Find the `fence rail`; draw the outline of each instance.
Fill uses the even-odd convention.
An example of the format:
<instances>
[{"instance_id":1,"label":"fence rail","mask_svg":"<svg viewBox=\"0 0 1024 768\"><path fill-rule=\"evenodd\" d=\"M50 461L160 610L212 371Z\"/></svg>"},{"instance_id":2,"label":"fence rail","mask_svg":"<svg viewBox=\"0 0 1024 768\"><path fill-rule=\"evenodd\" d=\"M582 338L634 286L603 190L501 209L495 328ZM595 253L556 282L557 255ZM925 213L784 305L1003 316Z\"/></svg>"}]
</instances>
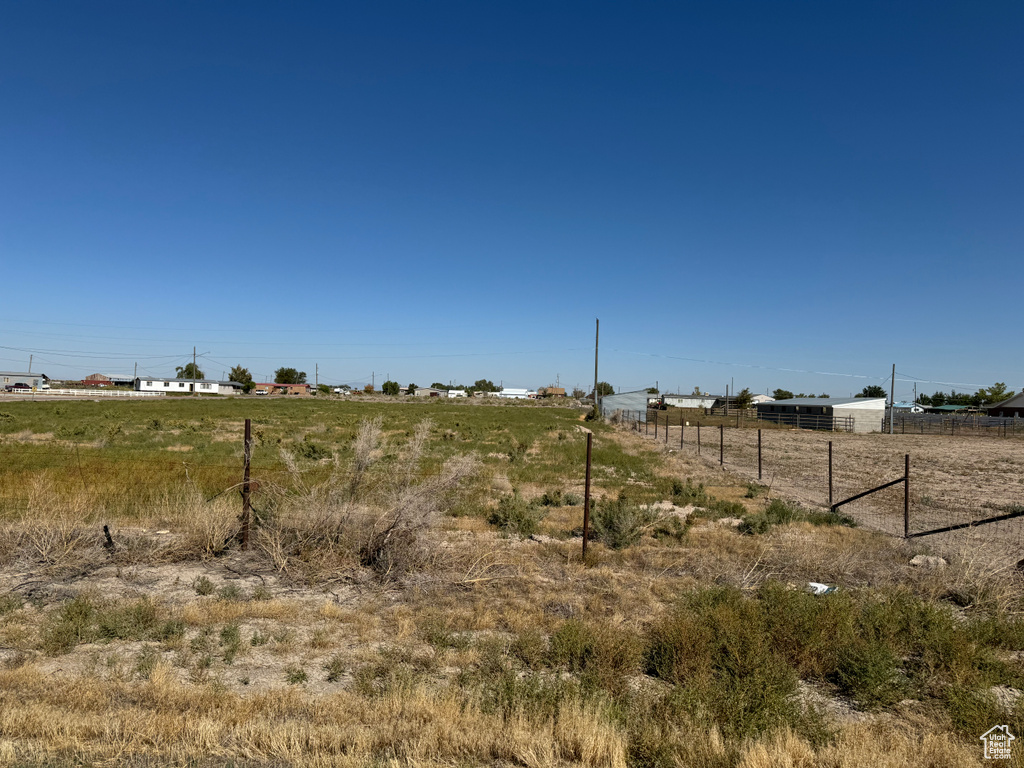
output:
<instances>
[{"instance_id":1,"label":"fence rail","mask_svg":"<svg viewBox=\"0 0 1024 768\"><path fill-rule=\"evenodd\" d=\"M166 394L162 392L140 392L132 390L122 390L60 389L49 389L35 391L23 390L2 393L7 395L24 396L29 395L43 397L51 396L93 397L125 397L132 398L162 397Z\"/></svg>"},{"instance_id":2,"label":"fence rail","mask_svg":"<svg viewBox=\"0 0 1024 768\"><path fill-rule=\"evenodd\" d=\"M854 417L793 413L760 412L757 418L761 421L790 426L801 429L848 432L854 432Z\"/></svg>"},{"instance_id":3,"label":"fence rail","mask_svg":"<svg viewBox=\"0 0 1024 768\"><path fill-rule=\"evenodd\" d=\"M930 414L896 414L893 421L893 432L901 434L963 435L1004 438L1015 437L1024 437L1024 419L1013 417L992 417L980 414L954 415ZM883 424L883 432L889 432L889 418L888 414Z\"/></svg>"}]
</instances>

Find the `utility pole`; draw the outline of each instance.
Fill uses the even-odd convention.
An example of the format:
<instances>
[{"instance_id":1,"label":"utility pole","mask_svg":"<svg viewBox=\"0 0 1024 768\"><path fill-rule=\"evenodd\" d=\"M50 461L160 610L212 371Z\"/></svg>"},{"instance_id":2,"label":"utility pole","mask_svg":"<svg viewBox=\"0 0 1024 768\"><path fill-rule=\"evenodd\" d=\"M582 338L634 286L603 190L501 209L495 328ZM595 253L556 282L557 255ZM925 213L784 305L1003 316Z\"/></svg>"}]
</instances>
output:
<instances>
[{"instance_id":1,"label":"utility pole","mask_svg":"<svg viewBox=\"0 0 1024 768\"><path fill-rule=\"evenodd\" d=\"M28 373L31 374L31 368L34 357L35 356L30 354L30 359L28 369Z\"/></svg>"},{"instance_id":2,"label":"utility pole","mask_svg":"<svg viewBox=\"0 0 1024 768\"><path fill-rule=\"evenodd\" d=\"M375 372L372 372L371 379L371 389L375 391Z\"/></svg>"},{"instance_id":3,"label":"utility pole","mask_svg":"<svg viewBox=\"0 0 1024 768\"><path fill-rule=\"evenodd\" d=\"M599 408L598 387L598 358L599 336L599 319L596 319L595 346L595 366L594 389L594 397L595 411L598 415L600 412Z\"/></svg>"},{"instance_id":4,"label":"utility pole","mask_svg":"<svg viewBox=\"0 0 1024 768\"><path fill-rule=\"evenodd\" d=\"M318 363L316 363L315 376L315 381L317 390L319 385L318 380Z\"/></svg>"},{"instance_id":5,"label":"utility pole","mask_svg":"<svg viewBox=\"0 0 1024 768\"><path fill-rule=\"evenodd\" d=\"M892 374L890 396L890 413L889 418L890 434L894 433L893 426L894 428L894 396L895 374L895 363L892 364Z\"/></svg>"},{"instance_id":6,"label":"utility pole","mask_svg":"<svg viewBox=\"0 0 1024 768\"><path fill-rule=\"evenodd\" d=\"M133 382L137 377L137 362L136 361L134 365Z\"/></svg>"},{"instance_id":7,"label":"utility pole","mask_svg":"<svg viewBox=\"0 0 1024 768\"><path fill-rule=\"evenodd\" d=\"M196 380L196 348L194 345L193 353L192 386L192 391L193 395L196 394L196 388L195 390Z\"/></svg>"}]
</instances>

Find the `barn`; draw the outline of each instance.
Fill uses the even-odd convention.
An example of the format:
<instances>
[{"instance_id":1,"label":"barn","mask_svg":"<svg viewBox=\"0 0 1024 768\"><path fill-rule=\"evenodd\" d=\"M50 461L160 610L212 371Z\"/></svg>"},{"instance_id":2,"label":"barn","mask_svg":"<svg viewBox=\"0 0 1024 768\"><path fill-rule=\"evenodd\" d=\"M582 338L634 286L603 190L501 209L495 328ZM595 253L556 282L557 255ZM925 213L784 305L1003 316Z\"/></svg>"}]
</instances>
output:
<instances>
[{"instance_id":1,"label":"barn","mask_svg":"<svg viewBox=\"0 0 1024 768\"><path fill-rule=\"evenodd\" d=\"M881 431L885 412L885 398L793 398L756 404L758 419L805 428L864 433Z\"/></svg>"}]
</instances>

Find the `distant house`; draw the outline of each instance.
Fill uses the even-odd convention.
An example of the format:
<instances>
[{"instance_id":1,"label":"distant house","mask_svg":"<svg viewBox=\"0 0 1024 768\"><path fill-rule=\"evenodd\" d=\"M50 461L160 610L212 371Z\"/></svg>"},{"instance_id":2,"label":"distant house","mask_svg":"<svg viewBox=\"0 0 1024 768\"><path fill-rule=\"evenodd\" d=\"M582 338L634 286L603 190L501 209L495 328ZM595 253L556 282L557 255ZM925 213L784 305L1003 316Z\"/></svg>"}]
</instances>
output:
<instances>
[{"instance_id":1,"label":"distant house","mask_svg":"<svg viewBox=\"0 0 1024 768\"><path fill-rule=\"evenodd\" d=\"M418 397L443 397L447 396L447 392L440 389L429 387L417 387L412 394Z\"/></svg>"},{"instance_id":2,"label":"distant house","mask_svg":"<svg viewBox=\"0 0 1024 768\"><path fill-rule=\"evenodd\" d=\"M124 386L129 387L134 385L134 377L125 375L94 373L84 378L81 383L85 386L97 387L110 386Z\"/></svg>"},{"instance_id":3,"label":"distant house","mask_svg":"<svg viewBox=\"0 0 1024 768\"><path fill-rule=\"evenodd\" d=\"M242 394L244 391L245 385L239 382L231 381L219 381L217 383L218 393L224 395Z\"/></svg>"},{"instance_id":4,"label":"distant house","mask_svg":"<svg viewBox=\"0 0 1024 768\"><path fill-rule=\"evenodd\" d=\"M292 384L270 383L256 383L252 391L255 393L287 395L310 395L311 388L309 384Z\"/></svg>"},{"instance_id":5,"label":"distant house","mask_svg":"<svg viewBox=\"0 0 1024 768\"><path fill-rule=\"evenodd\" d=\"M468 396L465 390L455 389L451 389L447 391L447 398L463 398Z\"/></svg>"},{"instance_id":6,"label":"distant house","mask_svg":"<svg viewBox=\"0 0 1024 768\"><path fill-rule=\"evenodd\" d=\"M0 390L7 386L18 384L25 384L34 389L41 389L44 384L48 384L49 380L44 374L39 373L17 372L4 372L0 371Z\"/></svg>"},{"instance_id":7,"label":"distant house","mask_svg":"<svg viewBox=\"0 0 1024 768\"><path fill-rule=\"evenodd\" d=\"M1002 417L1024 417L1024 390L1021 393L999 403L987 408L987 412L989 416Z\"/></svg>"},{"instance_id":8,"label":"distant house","mask_svg":"<svg viewBox=\"0 0 1024 768\"><path fill-rule=\"evenodd\" d=\"M849 429L854 432L863 433L881 430L886 408L885 398L794 398L757 404L756 408L759 419L810 429Z\"/></svg>"},{"instance_id":9,"label":"distant house","mask_svg":"<svg viewBox=\"0 0 1024 768\"><path fill-rule=\"evenodd\" d=\"M565 397L566 393L565 388L559 387L548 387L538 388L537 395L542 398L559 397Z\"/></svg>"},{"instance_id":10,"label":"distant house","mask_svg":"<svg viewBox=\"0 0 1024 768\"><path fill-rule=\"evenodd\" d=\"M910 402L897 402L892 405L892 409L896 414L917 413L924 413L924 407L916 403Z\"/></svg>"},{"instance_id":11,"label":"distant house","mask_svg":"<svg viewBox=\"0 0 1024 768\"><path fill-rule=\"evenodd\" d=\"M752 396L751 400L751 404L756 406L758 404L763 403L774 402L774 398L768 395L764 394L757 394Z\"/></svg>"},{"instance_id":12,"label":"distant house","mask_svg":"<svg viewBox=\"0 0 1024 768\"><path fill-rule=\"evenodd\" d=\"M198 379L194 381L190 379L145 377L139 377L134 380L134 390L142 392L161 392L167 394L185 394L194 393L202 395L220 394L220 382L214 380Z\"/></svg>"}]
</instances>

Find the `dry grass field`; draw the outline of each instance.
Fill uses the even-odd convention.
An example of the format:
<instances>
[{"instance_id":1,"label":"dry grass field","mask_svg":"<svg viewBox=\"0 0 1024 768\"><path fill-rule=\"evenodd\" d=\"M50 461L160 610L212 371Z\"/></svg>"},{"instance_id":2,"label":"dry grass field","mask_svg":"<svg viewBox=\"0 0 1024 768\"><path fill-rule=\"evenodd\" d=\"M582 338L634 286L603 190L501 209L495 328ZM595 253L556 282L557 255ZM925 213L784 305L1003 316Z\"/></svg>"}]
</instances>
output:
<instances>
[{"instance_id":1,"label":"dry grass field","mask_svg":"<svg viewBox=\"0 0 1024 768\"><path fill-rule=\"evenodd\" d=\"M983 764L978 735L997 723L1023 733L1024 584L1015 570L996 571L967 552L946 554L947 566L915 567L909 561L928 546L845 524L817 511L809 466L823 435L772 432L779 467L801 467L810 487L799 494L778 481L756 486L727 458L726 468L619 428L582 422L580 411L546 407L182 401L156 404L9 404L0 418L0 765L37 766L726 766L966 766ZM241 417L252 414L256 431L253 545L245 552L238 545ZM595 535L586 562L580 558L585 427L594 430ZM848 486L867 480L873 448L870 437L837 441ZM838 589L814 596L807 583L822 582ZM887 473L888 452L873 464L879 477Z\"/></svg>"}]
</instances>

